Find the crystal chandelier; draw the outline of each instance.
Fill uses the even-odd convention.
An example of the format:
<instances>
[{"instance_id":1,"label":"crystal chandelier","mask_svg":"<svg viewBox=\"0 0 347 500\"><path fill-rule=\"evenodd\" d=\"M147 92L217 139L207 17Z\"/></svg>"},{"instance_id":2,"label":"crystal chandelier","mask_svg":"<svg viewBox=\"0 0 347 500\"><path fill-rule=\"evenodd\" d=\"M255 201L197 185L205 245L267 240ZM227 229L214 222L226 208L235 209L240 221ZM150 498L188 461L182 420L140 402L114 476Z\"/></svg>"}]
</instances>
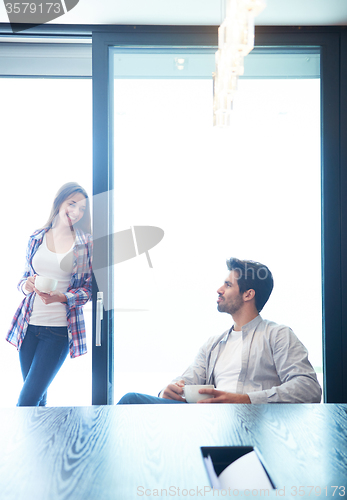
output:
<instances>
[{"instance_id":1,"label":"crystal chandelier","mask_svg":"<svg viewBox=\"0 0 347 500\"><path fill-rule=\"evenodd\" d=\"M254 47L254 19L265 7L265 0L226 0L226 16L218 31L218 50L216 53L216 70L213 74L213 121L215 126L228 126L230 123L230 117L232 109L234 95L237 88L238 81L238 77L244 73L243 59Z\"/></svg>"}]
</instances>

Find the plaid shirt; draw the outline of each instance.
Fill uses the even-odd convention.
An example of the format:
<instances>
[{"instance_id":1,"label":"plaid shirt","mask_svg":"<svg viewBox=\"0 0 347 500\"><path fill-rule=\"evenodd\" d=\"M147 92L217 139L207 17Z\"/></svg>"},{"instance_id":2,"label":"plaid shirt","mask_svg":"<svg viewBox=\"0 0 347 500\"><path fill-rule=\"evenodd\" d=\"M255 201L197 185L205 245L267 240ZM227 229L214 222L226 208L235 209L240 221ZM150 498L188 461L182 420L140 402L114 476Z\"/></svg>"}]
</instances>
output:
<instances>
[{"instance_id":1,"label":"plaid shirt","mask_svg":"<svg viewBox=\"0 0 347 500\"><path fill-rule=\"evenodd\" d=\"M74 358L87 353L85 324L83 315L82 306L91 299L92 291L92 236L76 229L76 242L73 250L74 256L73 269L70 282L65 295L67 299L66 309L67 325L69 336L70 357ZM6 340L20 349L26 333L33 307L35 293L31 292L25 297L18 308L14 316L9 330L6 337ZM42 242L45 234L49 228L36 231L30 237L27 249L25 270L23 276L18 285L18 289L22 291L22 286L28 277L35 274L32 264L32 259Z\"/></svg>"}]
</instances>

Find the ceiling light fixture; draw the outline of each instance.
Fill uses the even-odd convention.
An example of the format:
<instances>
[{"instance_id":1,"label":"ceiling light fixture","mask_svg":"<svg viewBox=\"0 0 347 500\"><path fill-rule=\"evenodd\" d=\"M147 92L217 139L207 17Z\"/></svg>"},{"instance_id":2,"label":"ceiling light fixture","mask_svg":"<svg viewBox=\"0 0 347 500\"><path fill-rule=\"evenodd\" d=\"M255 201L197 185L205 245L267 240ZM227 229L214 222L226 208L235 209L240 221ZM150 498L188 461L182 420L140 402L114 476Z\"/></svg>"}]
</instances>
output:
<instances>
[{"instance_id":1,"label":"ceiling light fixture","mask_svg":"<svg viewBox=\"0 0 347 500\"><path fill-rule=\"evenodd\" d=\"M230 125L230 118L233 104L233 100L238 82L238 77L244 74L243 58L254 48L254 18L266 7L265 0L225 0L225 18L218 30L218 50L216 53L216 70L213 74L213 119L214 125L222 127Z\"/></svg>"}]
</instances>

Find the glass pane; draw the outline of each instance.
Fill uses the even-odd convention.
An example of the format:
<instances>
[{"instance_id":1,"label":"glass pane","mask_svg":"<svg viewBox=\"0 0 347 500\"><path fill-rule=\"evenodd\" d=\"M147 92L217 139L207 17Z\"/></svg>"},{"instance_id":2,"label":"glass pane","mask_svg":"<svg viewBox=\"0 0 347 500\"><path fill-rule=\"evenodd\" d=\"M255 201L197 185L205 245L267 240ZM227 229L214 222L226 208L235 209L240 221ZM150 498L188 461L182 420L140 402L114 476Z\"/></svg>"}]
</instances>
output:
<instances>
[{"instance_id":1,"label":"glass pane","mask_svg":"<svg viewBox=\"0 0 347 500\"><path fill-rule=\"evenodd\" d=\"M199 347L211 336L221 333L231 326L231 316L219 314L216 307L217 291L227 275L225 260L231 256L260 261L272 270L275 282L273 294L262 312L263 317L290 326L309 350L310 359L322 380L321 236L320 147L320 78L313 76L319 68L319 54L314 56L314 70L301 75L293 70L294 54L290 59L290 79L274 73L270 67L264 72L269 61L262 53L251 55L263 72L258 78L255 64L250 65L250 74L239 81L230 128L222 129L212 127L212 74L215 56L210 52L173 49L154 52L114 50L114 175L115 233L125 231L138 245L137 228L153 226L164 230L164 238L149 250L150 264L146 254L135 249L133 257L114 265L115 289L115 329L114 348L115 402L128 390L156 395L172 378L180 375L192 361ZM298 68L312 56L298 53ZM309 302L307 298L307 283L310 287Z\"/></svg>"},{"instance_id":2,"label":"glass pane","mask_svg":"<svg viewBox=\"0 0 347 500\"><path fill-rule=\"evenodd\" d=\"M1 260L7 264L3 268L5 287L0 291L3 308L4 337L8 329L13 316L23 296L16 288L24 270L26 249L29 237L35 229L42 227L48 218L56 191L67 181L79 182L92 196L92 85L91 80L79 79L52 79L2 78L0 82L0 103L2 120L0 124L3 190L0 201L2 214L3 234L7 236L7 244L1 245ZM69 356L48 391L48 406L91 405L91 308L91 302L84 307L89 353L71 360ZM0 375L3 382L0 406L12 406L16 405L22 385L17 349L4 340L0 352Z\"/></svg>"}]
</instances>

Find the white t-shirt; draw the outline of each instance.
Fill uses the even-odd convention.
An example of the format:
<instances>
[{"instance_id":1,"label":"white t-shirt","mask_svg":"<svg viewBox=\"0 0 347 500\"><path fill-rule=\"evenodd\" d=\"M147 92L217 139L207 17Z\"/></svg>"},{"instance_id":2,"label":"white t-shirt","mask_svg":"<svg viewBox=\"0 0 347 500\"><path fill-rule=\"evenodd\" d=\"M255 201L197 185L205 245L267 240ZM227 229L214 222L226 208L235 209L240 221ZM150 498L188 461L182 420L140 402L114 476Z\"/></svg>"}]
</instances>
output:
<instances>
[{"instance_id":1,"label":"white t-shirt","mask_svg":"<svg viewBox=\"0 0 347 500\"><path fill-rule=\"evenodd\" d=\"M56 290L65 293L69 285L71 277L73 265L73 245L67 253L60 254L50 251L47 247L45 235L41 244L34 256L32 261L32 265L36 274L56 279L58 283ZM40 297L36 295L34 300L32 313L28 324L39 326L67 326L66 309L66 305L63 303L44 304ZM69 254L71 254L71 262L65 266L66 260L64 262L64 270L61 269L60 264L61 260Z\"/></svg>"},{"instance_id":2,"label":"white t-shirt","mask_svg":"<svg viewBox=\"0 0 347 500\"><path fill-rule=\"evenodd\" d=\"M232 330L226 343L222 347L221 345L222 350L217 360L214 371L215 385L216 389L229 392L236 393L237 382L241 370L242 358L242 346L243 342L242 337L242 331L236 331Z\"/></svg>"}]
</instances>

